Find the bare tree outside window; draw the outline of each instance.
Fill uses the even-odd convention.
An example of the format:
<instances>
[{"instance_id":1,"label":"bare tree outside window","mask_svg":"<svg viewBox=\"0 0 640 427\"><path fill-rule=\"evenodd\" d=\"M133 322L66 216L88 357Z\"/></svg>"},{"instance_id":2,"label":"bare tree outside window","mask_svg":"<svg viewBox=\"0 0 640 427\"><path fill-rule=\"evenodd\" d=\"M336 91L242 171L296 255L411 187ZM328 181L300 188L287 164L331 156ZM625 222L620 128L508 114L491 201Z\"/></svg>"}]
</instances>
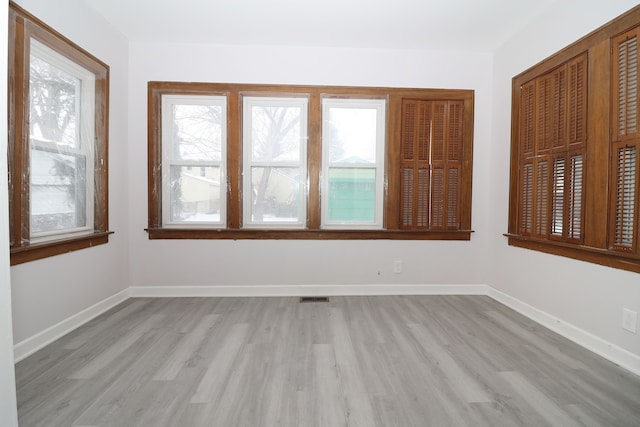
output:
<instances>
[{"instance_id":1,"label":"bare tree outside window","mask_svg":"<svg viewBox=\"0 0 640 427\"><path fill-rule=\"evenodd\" d=\"M30 99L30 114L29 119L31 145L30 166L30 179L31 191L30 200L31 218L30 227L32 234L81 227L86 225L85 207L86 203L85 186L86 157L77 154L82 145L78 120L79 116L82 80L33 54L30 57L30 77L29 81Z\"/></svg>"}]
</instances>

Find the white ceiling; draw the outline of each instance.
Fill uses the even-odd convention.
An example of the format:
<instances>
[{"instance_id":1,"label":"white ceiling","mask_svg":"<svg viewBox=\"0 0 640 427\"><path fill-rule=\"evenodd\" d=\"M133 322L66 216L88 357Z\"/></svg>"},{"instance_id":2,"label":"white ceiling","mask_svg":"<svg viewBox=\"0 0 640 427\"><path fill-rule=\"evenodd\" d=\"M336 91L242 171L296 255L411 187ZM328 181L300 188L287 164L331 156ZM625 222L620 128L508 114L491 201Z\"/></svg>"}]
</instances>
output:
<instances>
[{"instance_id":1,"label":"white ceiling","mask_svg":"<svg viewBox=\"0 0 640 427\"><path fill-rule=\"evenodd\" d=\"M492 50L498 47L512 35L559 0L84 0L132 41L144 41L229 44L321 46L463 50Z\"/></svg>"}]
</instances>

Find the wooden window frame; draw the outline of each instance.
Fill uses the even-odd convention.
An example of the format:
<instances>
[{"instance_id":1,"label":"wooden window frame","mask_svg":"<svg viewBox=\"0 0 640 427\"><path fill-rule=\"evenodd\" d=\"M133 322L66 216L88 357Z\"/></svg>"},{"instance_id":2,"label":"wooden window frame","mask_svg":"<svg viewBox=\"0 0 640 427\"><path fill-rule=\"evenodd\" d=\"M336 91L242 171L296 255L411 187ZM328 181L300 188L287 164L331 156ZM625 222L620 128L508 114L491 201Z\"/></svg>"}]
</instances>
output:
<instances>
[{"instance_id":1,"label":"wooden window frame","mask_svg":"<svg viewBox=\"0 0 640 427\"><path fill-rule=\"evenodd\" d=\"M471 231L471 190L472 176L474 92L470 90L388 88L362 87L273 85L228 84L222 83L148 82L148 211L149 219L147 231L150 239L303 239L312 240L343 239L455 240L470 240ZM227 97L227 226L223 229L200 228L174 229L163 226L161 213L162 203L162 183L161 179L162 161L162 95L223 95ZM270 96L277 97L304 96L308 98L308 127L307 166L308 180L306 225L305 229L242 228L242 96ZM383 230L338 230L321 228L322 110L322 97L350 98L359 99L368 98L387 99L385 165L386 169L383 206L384 226ZM409 99L460 101L464 105L463 126L463 140L460 183L458 197L460 209L460 223L457 229L418 230L400 228L400 168L402 100Z\"/></svg>"},{"instance_id":2,"label":"wooden window frame","mask_svg":"<svg viewBox=\"0 0 640 427\"><path fill-rule=\"evenodd\" d=\"M9 16L9 62L8 66L9 124L8 154L9 176L9 197L10 207L9 218L10 258L13 265L107 243L109 234L108 227L108 130L109 66L98 59L65 37L25 10L10 1ZM29 220L30 216L29 197L30 186L29 179L29 68L30 42L32 38L95 75L94 134L95 138L94 153L94 200L87 203L93 203L93 230L81 235L63 237L35 243L30 242Z\"/></svg>"},{"instance_id":3,"label":"wooden window frame","mask_svg":"<svg viewBox=\"0 0 640 427\"><path fill-rule=\"evenodd\" d=\"M636 138L640 135L617 137L616 89L617 81L614 47L616 38L640 26L640 6L638 6L513 78L512 83L512 116L509 218L507 238L510 245L539 251L640 273L639 227L638 220L639 179L636 170L635 201L636 212L635 229L635 241L632 247L621 248L614 245L617 171L616 153L619 147L640 147ZM573 123L569 118L555 113L548 117L553 121L570 121L566 126L568 138L566 151L556 152L553 145L544 152L530 152L537 148L540 122L536 117L533 127L529 126L529 114L538 115L534 101L532 113L528 106L527 88L564 67L569 67L586 54L585 87L587 100L585 113ZM535 170L528 172L522 159L529 155L534 165L546 158L556 159L564 156L564 186L569 185L570 161L580 155L582 179L574 182L584 192L579 209L583 210L578 236L562 237L552 234L554 217L553 206L548 206L547 229L541 233L535 233L535 213L531 214L530 210L536 211L536 191L527 190L530 181L535 189ZM561 207L565 212L563 231L569 222L575 220L577 213L571 211L567 205L570 195L565 194ZM584 119L585 143L576 136L576 123ZM572 97L566 110L576 107ZM554 173L553 162L549 173ZM554 192L553 186L547 190Z\"/></svg>"}]
</instances>

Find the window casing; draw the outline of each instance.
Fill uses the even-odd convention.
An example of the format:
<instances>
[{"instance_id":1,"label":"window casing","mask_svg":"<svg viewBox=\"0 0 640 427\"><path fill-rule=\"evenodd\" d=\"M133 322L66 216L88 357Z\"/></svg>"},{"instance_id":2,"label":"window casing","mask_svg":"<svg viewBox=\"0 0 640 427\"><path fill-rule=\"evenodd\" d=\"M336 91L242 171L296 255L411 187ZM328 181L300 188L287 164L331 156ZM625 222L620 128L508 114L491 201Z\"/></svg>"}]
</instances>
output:
<instances>
[{"instance_id":1,"label":"window casing","mask_svg":"<svg viewBox=\"0 0 640 427\"><path fill-rule=\"evenodd\" d=\"M108 66L89 54L19 7L10 2L9 29L9 141L8 145L11 265L101 244L108 242L107 165L108 94Z\"/></svg>"},{"instance_id":2,"label":"window casing","mask_svg":"<svg viewBox=\"0 0 640 427\"><path fill-rule=\"evenodd\" d=\"M513 79L513 96L509 230L509 244L633 271L640 272L640 255L638 241L639 162L636 153L640 138L638 131L638 38L640 21L640 7L637 7Z\"/></svg>"},{"instance_id":3,"label":"window casing","mask_svg":"<svg viewBox=\"0 0 640 427\"><path fill-rule=\"evenodd\" d=\"M471 193L473 121L473 91L461 90L265 85L209 83L149 82L149 238L154 239L421 239L469 240L471 231ZM224 227L216 227L206 224L194 224L175 227L165 223L162 213L166 205L163 194L162 174L167 167L163 160L164 122L164 98L188 96L198 97L225 96L227 104L226 179L227 220ZM458 163L459 181L454 193L444 191L441 196L455 199L457 224L448 228L401 226L401 177L400 156L403 121L402 104L405 99L452 102L460 106L459 117L460 146ZM301 127L291 134L291 141L300 139L299 155L290 153L280 158L261 157L253 152L254 123L267 117L262 109L269 107L287 109L300 114L299 121ZM343 113L363 111L376 131L367 128L374 154L369 160L358 155L344 155L331 159L331 145L339 132L327 122L332 107ZM358 197L366 189L365 216L330 216L332 196L344 196L336 188L353 192L357 186ZM260 190L261 181L267 168L274 174L279 169L277 178ZM268 201L256 215L255 207L259 193ZM337 200L337 207L354 207L353 201ZM345 143L357 145L354 138ZM263 191L272 185L275 189Z\"/></svg>"}]
</instances>

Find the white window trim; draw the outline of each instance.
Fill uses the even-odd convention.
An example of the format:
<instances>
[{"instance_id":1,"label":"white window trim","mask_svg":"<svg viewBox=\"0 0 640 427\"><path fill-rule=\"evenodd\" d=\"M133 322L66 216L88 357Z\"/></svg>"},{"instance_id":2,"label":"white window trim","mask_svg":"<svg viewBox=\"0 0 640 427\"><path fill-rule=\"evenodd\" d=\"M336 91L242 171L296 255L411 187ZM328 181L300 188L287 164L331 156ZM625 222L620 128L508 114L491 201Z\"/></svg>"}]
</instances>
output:
<instances>
[{"instance_id":1,"label":"white window trim","mask_svg":"<svg viewBox=\"0 0 640 427\"><path fill-rule=\"evenodd\" d=\"M227 210L227 169L226 165L227 155L227 96L187 95L170 95L164 94L162 98L162 198L162 223L165 228L191 228L195 227L210 228L226 228ZM220 167L220 221L171 221L171 199L170 176L171 166L214 167ZM223 120L221 122L221 161L173 160L173 128L174 124L173 113L173 105L213 105L221 107Z\"/></svg>"},{"instance_id":2,"label":"white window trim","mask_svg":"<svg viewBox=\"0 0 640 427\"><path fill-rule=\"evenodd\" d=\"M307 215L307 189L308 185L307 166L308 116L308 97L279 97L257 96L246 96L242 98L243 112L243 140L242 144L243 150L243 228L262 229L274 228L279 229L302 229L306 227ZM252 116L251 111L254 106L271 106L300 108L300 149L298 161L261 162L252 160ZM298 221L269 221L255 222L251 220L252 195L251 168L260 166L283 167L294 167L299 168L301 177L299 189Z\"/></svg>"},{"instance_id":3,"label":"white window trim","mask_svg":"<svg viewBox=\"0 0 640 427\"><path fill-rule=\"evenodd\" d=\"M322 185L321 208L321 229L356 230L360 229L371 230L383 229L384 223L384 188L385 166L386 122L386 99L357 99L353 98L347 99L325 98L322 101L322 133L323 137L322 150L322 174L321 179ZM367 163L351 163L329 162L329 150L330 144L326 137L330 134L329 109L334 107L340 108L371 109L376 109L376 160L375 164ZM328 217L329 203L328 193L329 189L329 168L375 169L376 184L375 191L375 210L373 222L331 222Z\"/></svg>"},{"instance_id":4,"label":"white window trim","mask_svg":"<svg viewBox=\"0 0 640 427\"><path fill-rule=\"evenodd\" d=\"M63 55L34 39L30 38L30 54L78 78L81 82L81 88L78 94L80 101L77 110L78 115L76 124L77 128L76 133L79 138L78 147L70 147L46 141L30 139L29 150L36 149L60 153L64 155L81 156L85 157L85 226L81 227L35 233L30 233L30 242L38 243L94 233L95 177L95 147L93 143L95 139L95 74ZM89 144L86 150L84 144Z\"/></svg>"}]
</instances>

